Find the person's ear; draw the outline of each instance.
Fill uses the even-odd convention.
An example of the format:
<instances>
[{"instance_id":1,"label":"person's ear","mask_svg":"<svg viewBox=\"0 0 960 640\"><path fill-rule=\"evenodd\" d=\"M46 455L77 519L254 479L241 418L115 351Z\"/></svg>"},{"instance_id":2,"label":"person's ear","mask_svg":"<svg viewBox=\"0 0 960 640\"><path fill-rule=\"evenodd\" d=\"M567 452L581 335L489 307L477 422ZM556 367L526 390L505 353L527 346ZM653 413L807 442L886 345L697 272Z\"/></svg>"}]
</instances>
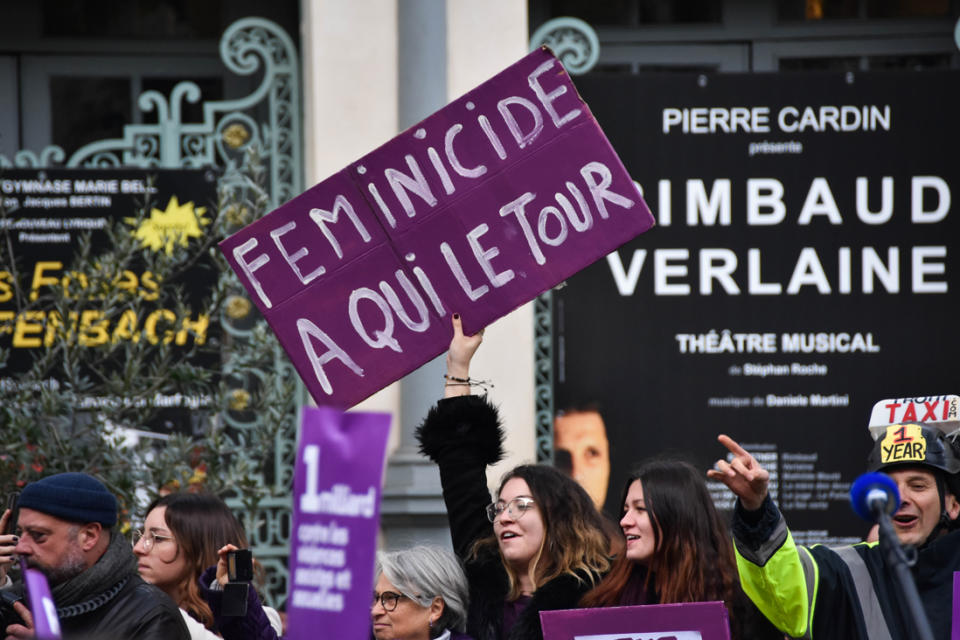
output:
<instances>
[{"instance_id":1,"label":"person's ear","mask_svg":"<svg viewBox=\"0 0 960 640\"><path fill-rule=\"evenodd\" d=\"M947 493L945 500L945 506L947 514L950 520L955 520L960 514L960 501L951 493Z\"/></svg>"},{"instance_id":2,"label":"person's ear","mask_svg":"<svg viewBox=\"0 0 960 640\"><path fill-rule=\"evenodd\" d=\"M89 551L97 546L103 534L103 526L99 523L93 522L82 525L78 535L81 547L84 552Z\"/></svg>"},{"instance_id":3,"label":"person's ear","mask_svg":"<svg viewBox=\"0 0 960 640\"><path fill-rule=\"evenodd\" d=\"M431 622L431 626L437 623L437 622L443 614L445 608L445 604L441 596L436 596L432 601L429 608L429 618Z\"/></svg>"}]
</instances>

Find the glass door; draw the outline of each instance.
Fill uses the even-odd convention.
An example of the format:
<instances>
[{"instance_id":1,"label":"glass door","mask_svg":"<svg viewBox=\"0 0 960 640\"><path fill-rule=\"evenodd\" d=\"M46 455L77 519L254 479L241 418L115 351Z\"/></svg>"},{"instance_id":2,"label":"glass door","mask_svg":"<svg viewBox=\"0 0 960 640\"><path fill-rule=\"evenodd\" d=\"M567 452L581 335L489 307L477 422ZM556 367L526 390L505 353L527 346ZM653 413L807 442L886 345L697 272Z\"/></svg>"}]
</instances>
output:
<instances>
[{"instance_id":1,"label":"glass door","mask_svg":"<svg viewBox=\"0 0 960 640\"><path fill-rule=\"evenodd\" d=\"M174 85L184 80L194 81L201 88L201 101L194 103L184 101L180 104L183 122L201 122L203 117L201 102L224 99L224 85L222 64L217 57L197 56L182 57L110 56L53 56L23 56L21 89L24 113L21 125L23 133L22 148L39 150L53 144L63 147L67 157L84 145L94 141L122 137L124 125L157 122L156 104L149 110L143 110L137 99L145 90L157 90L167 99Z\"/></svg>"},{"instance_id":2,"label":"glass door","mask_svg":"<svg viewBox=\"0 0 960 640\"><path fill-rule=\"evenodd\" d=\"M0 154L12 159L15 152L21 148L18 124L19 120L19 110L17 86L17 71L16 58L12 56L0 56Z\"/></svg>"}]
</instances>

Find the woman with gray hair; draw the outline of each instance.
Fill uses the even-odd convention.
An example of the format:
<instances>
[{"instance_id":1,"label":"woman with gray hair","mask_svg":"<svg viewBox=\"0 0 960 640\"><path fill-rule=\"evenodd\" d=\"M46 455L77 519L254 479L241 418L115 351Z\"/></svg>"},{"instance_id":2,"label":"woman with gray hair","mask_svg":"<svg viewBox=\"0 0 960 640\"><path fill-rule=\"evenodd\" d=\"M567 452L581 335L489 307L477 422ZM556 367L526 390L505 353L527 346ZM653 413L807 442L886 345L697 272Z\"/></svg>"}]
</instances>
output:
<instances>
[{"instance_id":1,"label":"woman with gray hair","mask_svg":"<svg viewBox=\"0 0 960 640\"><path fill-rule=\"evenodd\" d=\"M377 558L377 578L371 609L374 637L378 640L473 640L464 633L468 600L467 580L456 556L451 552L438 547L417 546L407 550L392 552L379 552Z\"/></svg>"}]
</instances>

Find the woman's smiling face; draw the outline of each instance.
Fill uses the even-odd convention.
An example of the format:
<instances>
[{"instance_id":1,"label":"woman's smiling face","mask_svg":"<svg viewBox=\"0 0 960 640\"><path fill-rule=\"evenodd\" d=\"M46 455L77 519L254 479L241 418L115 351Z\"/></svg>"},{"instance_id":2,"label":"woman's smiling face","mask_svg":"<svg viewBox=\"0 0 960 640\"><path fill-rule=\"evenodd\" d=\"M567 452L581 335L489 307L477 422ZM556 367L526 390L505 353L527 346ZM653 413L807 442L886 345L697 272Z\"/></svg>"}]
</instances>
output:
<instances>
[{"instance_id":1,"label":"woman's smiling face","mask_svg":"<svg viewBox=\"0 0 960 640\"><path fill-rule=\"evenodd\" d=\"M499 548L505 560L519 573L526 573L530 563L540 550L544 541L545 527L543 519L537 505L524 500L513 501L517 498L526 498L533 500L531 491L526 481L519 477L513 477L504 484L500 493L498 504L503 504L505 508L495 519L493 525Z\"/></svg>"},{"instance_id":2,"label":"woman's smiling face","mask_svg":"<svg viewBox=\"0 0 960 640\"><path fill-rule=\"evenodd\" d=\"M620 526L626 538L626 558L644 565L648 564L656 549L656 536L652 520L645 504L641 480L637 479L630 485L623 508L623 516L620 522Z\"/></svg>"}]
</instances>

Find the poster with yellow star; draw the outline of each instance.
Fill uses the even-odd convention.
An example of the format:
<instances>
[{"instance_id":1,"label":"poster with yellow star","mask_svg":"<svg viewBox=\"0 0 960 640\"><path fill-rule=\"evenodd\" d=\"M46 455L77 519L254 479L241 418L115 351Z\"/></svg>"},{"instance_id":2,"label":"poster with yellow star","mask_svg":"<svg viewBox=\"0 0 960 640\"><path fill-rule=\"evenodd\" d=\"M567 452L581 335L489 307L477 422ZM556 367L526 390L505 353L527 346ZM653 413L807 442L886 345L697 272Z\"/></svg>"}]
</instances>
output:
<instances>
[{"instance_id":1,"label":"poster with yellow star","mask_svg":"<svg viewBox=\"0 0 960 640\"><path fill-rule=\"evenodd\" d=\"M187 248L191 239L201 238L204 234L203 227L209 225L210 221L205 215L207 208L203 206L196 206L193 201L180 204L176 195L170 197L164 210L151 206L149 218L139 221L135 218L126 218L125 221L135 227L134 236L142 241L142 246L154 251L164 251L168 256L172 254L176 246Z\"/></svg>"},{"instance_id":2,"label":"poster with yellow star","mask_svg":"<svg viewBox=\"0 0 960 640\"><path fill-rule=\"evenodd\" d=\"M217 283L218 271L204 248L212 242L218 172L211 169L163 170L53 168L49 169L0 169L0 386L13 389L37 361L64 345L78 347L97 359L117 361L103 368L109 378L111 367L122 368L122 344L168 345L174 358L185 358L202 367L216 363L213 355L198 353L215 335L216 326L204 304ZM180 423L183 412L199 402L188 394L160 394L151 401L162 410L160 423ZM124 400L106 395L80 399L92 409L105 408ZM44 382L52 386L59 384L60 375L54 366ZM166 295L167 288L176 288L177 296ZM152 362L140 363L146 371Z\"/></svg>"}]
</instances>

